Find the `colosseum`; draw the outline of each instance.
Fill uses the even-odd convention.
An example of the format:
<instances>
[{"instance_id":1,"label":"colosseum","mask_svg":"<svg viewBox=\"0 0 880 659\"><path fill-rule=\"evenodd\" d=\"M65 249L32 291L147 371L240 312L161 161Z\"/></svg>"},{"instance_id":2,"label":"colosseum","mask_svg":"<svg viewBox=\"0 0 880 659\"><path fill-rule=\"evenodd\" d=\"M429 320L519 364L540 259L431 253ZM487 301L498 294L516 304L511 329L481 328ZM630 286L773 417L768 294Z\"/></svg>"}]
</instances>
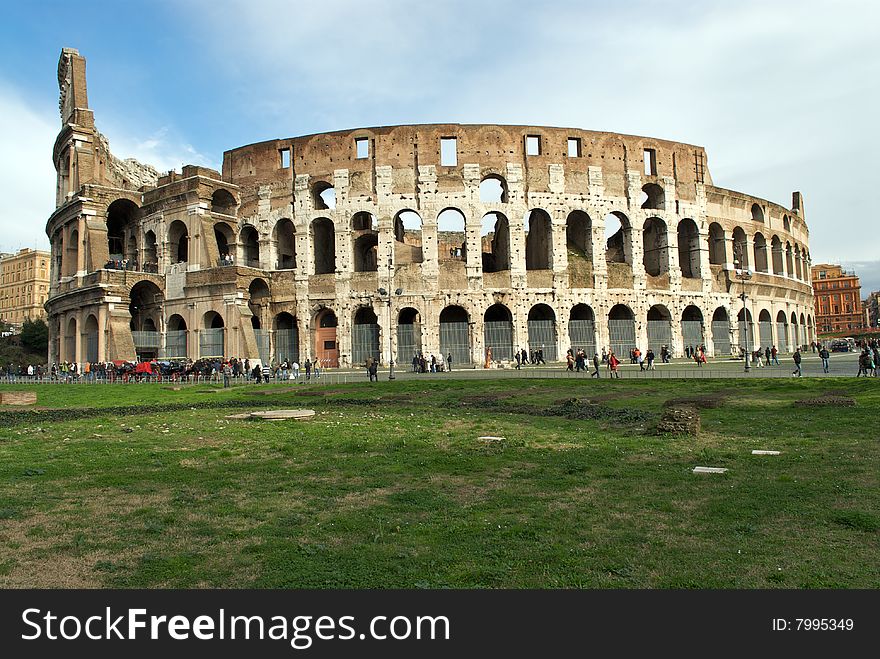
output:
<instances>
[{"instance_id":1,"label":"colosseum","mask_svg":"<svg viewBox=\"0 0 880 659\"><path fill-rule=\"evenodd\" d=\"M232 356L267 361L318 359L327 366L356 366L371 357L408 364L415 353L452 355L454 366L484 365L488 351L496 364L508 362L516 349L542 350L546 361L563 359L568 348L584 348L589 356L605 346L622 355L638 347L667 345L679 357L687 346L704 345L709 356L738 354L742 343L790 351L814 338L808 235L801 193L793 192L791 208L713 185L703 147L651 138L575 129L532 126L439 124L364 128L260 142L224 152L222 173L194 164L166 174L132 160L116 159L96 127L87 99L85 60L75 49L63 49L58 70L62 127L52 152L57 174L57 208L46 223L52 251L51 292L46 306L50 321L50 361L93 361Z\"/></svg>"}]
</instances>

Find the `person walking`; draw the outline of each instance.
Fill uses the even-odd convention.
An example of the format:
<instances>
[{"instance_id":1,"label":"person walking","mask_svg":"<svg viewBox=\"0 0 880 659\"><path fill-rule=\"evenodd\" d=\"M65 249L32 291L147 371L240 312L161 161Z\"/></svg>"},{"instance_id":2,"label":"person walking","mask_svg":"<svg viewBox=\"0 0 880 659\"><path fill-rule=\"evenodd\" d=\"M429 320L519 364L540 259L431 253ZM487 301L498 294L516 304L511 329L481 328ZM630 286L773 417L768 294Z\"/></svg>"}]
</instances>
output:
<instances>
[{"instance_id":1,"label":"person walking","mask_svg":"<svg viewBox=\"0 0 880 659\"><path fill-rule=\"evenodd\" d=\"M647 364L647 370L655 370L654 362L655 360L655 355L652 349L649 347L645 357Z\"/></svg>"},{"instance_id":2,"label":"person walking","mask_svg":"<svg viewBox=\"0 0 880 659\"><path fill-rule=\"evenodd\" d=\"M311 377L312 365L312 361L311 363L310 358L307 357L306 361L305 361L304 365L306 376L306 381L310 381Z\"/></svg>"},{"instance_id":3,"label":"person walking","mask_svg":"<svg viewBox=\"0 0 880 659\"><path fill-rule=\"evenodd\" d=\"M592 378L593 377L600 378L600 370L599 372L600 363L599 354L594 352L593 363L594 368L594 372L590 374Z\"/></svg>"},{"instance_id":4,"label":"person walking","mask_svg":"<svg viewBox=\"0 0 880 659\"><path fill-rule=\"evenodd\" d=\"M771 347L771 355L772 361L775 365L779 365L778 356L778 351L775 345Z\"/></svg>"},{"instance_id":5,"label":"person walking","mask_svg":"<svg viewBox=\"0 0 880 659\"><path fill-rule=\"evenodd\" d=\"M793 360L795 364L795 369L792 373L793 376L802 377L801 364L801 358L800 347L797 347L795 352L793 355Z\"/></svg>"},{"instance_id":6,"label":"person walking","mask_svg":"<svg viewBox=\"0 0 880 659\"><path fill-rule=\"evenodd\" d=\"M824 373L829 373L829 358L830 354L826 347L822 345L819 351L819 355L821 359Z\"/></svg>"},{"instance_id":7,"label":"person walking","mask_svg":"<svg viewBox=\"0 0 880 659\"><path fill-rule=\"evenodd\" d=\"M617 377L619 380L619 376L618 367L620 362L613 351L611 351L608 357L608 361L609 367L611 371L611 377Z\"/></svg>"}]
</instances>

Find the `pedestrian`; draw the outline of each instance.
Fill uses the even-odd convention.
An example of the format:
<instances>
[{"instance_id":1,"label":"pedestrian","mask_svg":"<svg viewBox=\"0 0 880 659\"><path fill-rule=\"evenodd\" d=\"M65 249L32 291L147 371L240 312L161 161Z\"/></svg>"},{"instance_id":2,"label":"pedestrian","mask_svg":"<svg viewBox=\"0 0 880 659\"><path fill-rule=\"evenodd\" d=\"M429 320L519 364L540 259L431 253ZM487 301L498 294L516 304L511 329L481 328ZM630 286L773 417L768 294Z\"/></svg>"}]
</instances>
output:
<instances>
[{"instance_id":1,"label":"pedestrian","mask_svg":"<svg viewBox=\"0 0 880 659\"><path fill-rule=\"evenodd\" d=\"M453 359L451 352L448 352L446 359L446 363L449 371L451 372L452 371L452 367Z\"/></svg>"},{"instance_id":2,"label":"pedestrian","mask_svg":"<svg viewBox=\"0 0 880 659\"><path fill-rule=\"evenodd\" d=\"M262 375L264 383L268 384L269 380L272 376L272 369L268 363L264 363L262 369Z\"/></svg>"},{"instance_id":3,"label":"pedestrian","mask_svg":"<svg viewBox=\"0 0 880 659\"><path fill-rule=\"evenodd\" d=\"M775 345L771 347L771 355L772 361L775 365L779 365L778 356L778 351Z\"/></svg>"},{"instance_id":4,"label":"pedestrian","mask_svg":"<svg viewBox=\"0 0 880 659\"><path fill-rule=\"evenodd\" d=\"M829 371L829 352L823 344L820 349L819 354L822 362L823 372L827 374Z\"/></svg>"},{"instance_id":5,"label":"pedestrian","mask_svg":"<svg viewBox=\"0 0 880 659\"><path fill-rule=\"evenodd\" d=\"M369 377L371 382L375 381L376 383L378 380L378 375L377 377L378 367L378 360L373 360L369 368Z\"/></svg>"},{"instance_id":6,"label":"pedestrian","mask_svg":"<svg viewBox=\"0 0 880 659\"><path fill-rule=\"evenodd\" d=\"M645 364L645 360L644 356L638 348L634 352L636 360L640 368L640 371L646 371Z\"/></svg>"},{"instance_id":7,"label":"pedestrian","mask_svg":"<svg viewBox=\"0 0 880 659\"><path fill-rule=\"evenodd\" d=\"M372 372L373 358L369 356L366 360L365 364L366 372L367 372L369 381L372 381Z\"/></svg>"},{"instance_id":8,"label":"pedestrian","mask_svg":"<svg viewBox=\"0 0 880 659\"><path fill-rule=\"evenodd\" d=\"M801 364L801 358L800 347L797 347L795 352L793 355L793 360L795 364L795 369L792 373L793 376L802 377Z\"/></svg>"},{"instance_id":9,"label":"pedestrian","mask_svg":"<svg viewBox=\"0 0 880 659\"><path fill-rule=\"evenodd\" d=\"M770 346L767 346L765 350L765 354L764 354L766 366L770 367L771 363L771 351Z\"/></svg>"},{"instance_id":10,"label":"pedestrian","mask_svg":"<svg viewBox=\"0 0 880 659\"><path fill-rule=\"evenodd\" d=\"M618 366L620 362L612 350L609 355L608 360L609 367L611 371L611 377L615 377L619 378Z\"/></svg>"},{"instance_id":11,"label":"pedestrian","mask_svg":"<svg viewBox=\"0 0 880 659\"><path fill-rule=\"evenodd\" d=\"M594 367L594 371L590 376L593 377L600 378L600 373L599 369L600 365L599 354L594 352L593 363Z\"/></svg>"},{"instance_id":12,"label":"pedestrian","mask_svg":"<svg viewBox=\"0 0 880 659\"><path fill-rule=\"evenodd\" d=\"M298 361L294 360L291 366L292 368L292 376L294 380L298 380L300 373L300 365Z\"/></svg>"},{"instance_id":13,"label":"pedestrian","mask_svg":"<svg viewBox=\"0 0 880 659\"><path fill-rule=\"evenodd\" d=\"M520 370L521 366L521 356L519 352L516 352L515 357L516 366L515 367L516 370Z\"/></svg>"},{"instance_id":14,"label":"pedestrian","mask_svg":"<svg viewBox=\"0 0 880 659\"><path fill-rule=\"evenodd\" d=\"M304 366L306 374L306 381L309 381L311 378L312 364L309 358L307 356Z\"/></svg>"},{"instance_id":15,"label":"pedestrian","mask_svg":"<svg viewBox=\"0 0 880 659\"><path fill-rule=\"evenodd\" d=\"M647 370L655 370L654 362L655 360L655 355L652 349L650 347L646 354L645 359L647 363Z\"/></svg>"},{"instance_id":16,"label":"pedestrian","mask_svg":"<svg viewBox=\"0 0 880 659\"><path fill-rule=\"evenodd\" d=\"M232 368L228 361L223 366L223 388L229 388L230 384L230 380L232 376Z\"/></svg>"}]
</instances>

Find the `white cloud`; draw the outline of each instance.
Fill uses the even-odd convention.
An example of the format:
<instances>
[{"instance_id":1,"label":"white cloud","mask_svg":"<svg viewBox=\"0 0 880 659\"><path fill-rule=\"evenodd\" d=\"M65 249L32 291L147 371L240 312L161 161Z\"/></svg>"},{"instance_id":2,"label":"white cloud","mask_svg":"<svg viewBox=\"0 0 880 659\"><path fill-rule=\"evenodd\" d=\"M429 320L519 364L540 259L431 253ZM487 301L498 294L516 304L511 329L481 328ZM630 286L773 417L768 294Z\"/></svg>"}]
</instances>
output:
<instances>
[{"instance_id":1,"label":"white cloud","mask_svg":"<svg viewBox=\"0 0 880 659\"><path fill-rule=\"evenodd\" d=\"M133 158L144 164L153 165L161 174L173 169L179 171L182 165L195 164L219 169L219 162L205 156L189 143L174 137L168 127L162 127L146 138L135 137L130 132L133 127L119 128L112 124L104 130L99 117L96 120L97 127L107 138L110 144L111 153L119 159Z\"/></svg>"},{"instance_id":2,"label":"white cloud","mask_svg":"<svg viewBox=\"0 0 880 659\"><path fill-rule=\"evenodd\" d=\"M0 212L0 251L14 251L24 247L48 249L49 243L45 233L46 222L55 207L55 187L56 177L52 159L52 148L60 126L60 119L53 124L50 113L38 113L31 110L25 100L13 90L0 83L0 116L4 117L7 127L3 137L3 154L0 158L0 196L4 200Z\"/></svg>"}]
</instances>

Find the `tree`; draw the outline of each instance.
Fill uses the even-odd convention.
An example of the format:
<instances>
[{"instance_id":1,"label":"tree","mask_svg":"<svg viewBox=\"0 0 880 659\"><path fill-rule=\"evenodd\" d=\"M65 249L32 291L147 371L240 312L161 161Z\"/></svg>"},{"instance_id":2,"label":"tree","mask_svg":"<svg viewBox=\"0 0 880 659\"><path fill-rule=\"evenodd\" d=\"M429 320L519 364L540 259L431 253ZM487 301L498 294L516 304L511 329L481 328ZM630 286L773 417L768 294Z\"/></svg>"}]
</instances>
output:
<instances>
[{"instance_id":1,"label":"tree","mask_svg":"<svg viewBox=\"0 0 880 659\"><path fill-rule=\"evenodd\" d=\"M41 318L34 321L28 319L24 321L21 332L21 342L24 348L33 353L44 355L48 353L48 326Z\"/></svg>"}]
</instances>

